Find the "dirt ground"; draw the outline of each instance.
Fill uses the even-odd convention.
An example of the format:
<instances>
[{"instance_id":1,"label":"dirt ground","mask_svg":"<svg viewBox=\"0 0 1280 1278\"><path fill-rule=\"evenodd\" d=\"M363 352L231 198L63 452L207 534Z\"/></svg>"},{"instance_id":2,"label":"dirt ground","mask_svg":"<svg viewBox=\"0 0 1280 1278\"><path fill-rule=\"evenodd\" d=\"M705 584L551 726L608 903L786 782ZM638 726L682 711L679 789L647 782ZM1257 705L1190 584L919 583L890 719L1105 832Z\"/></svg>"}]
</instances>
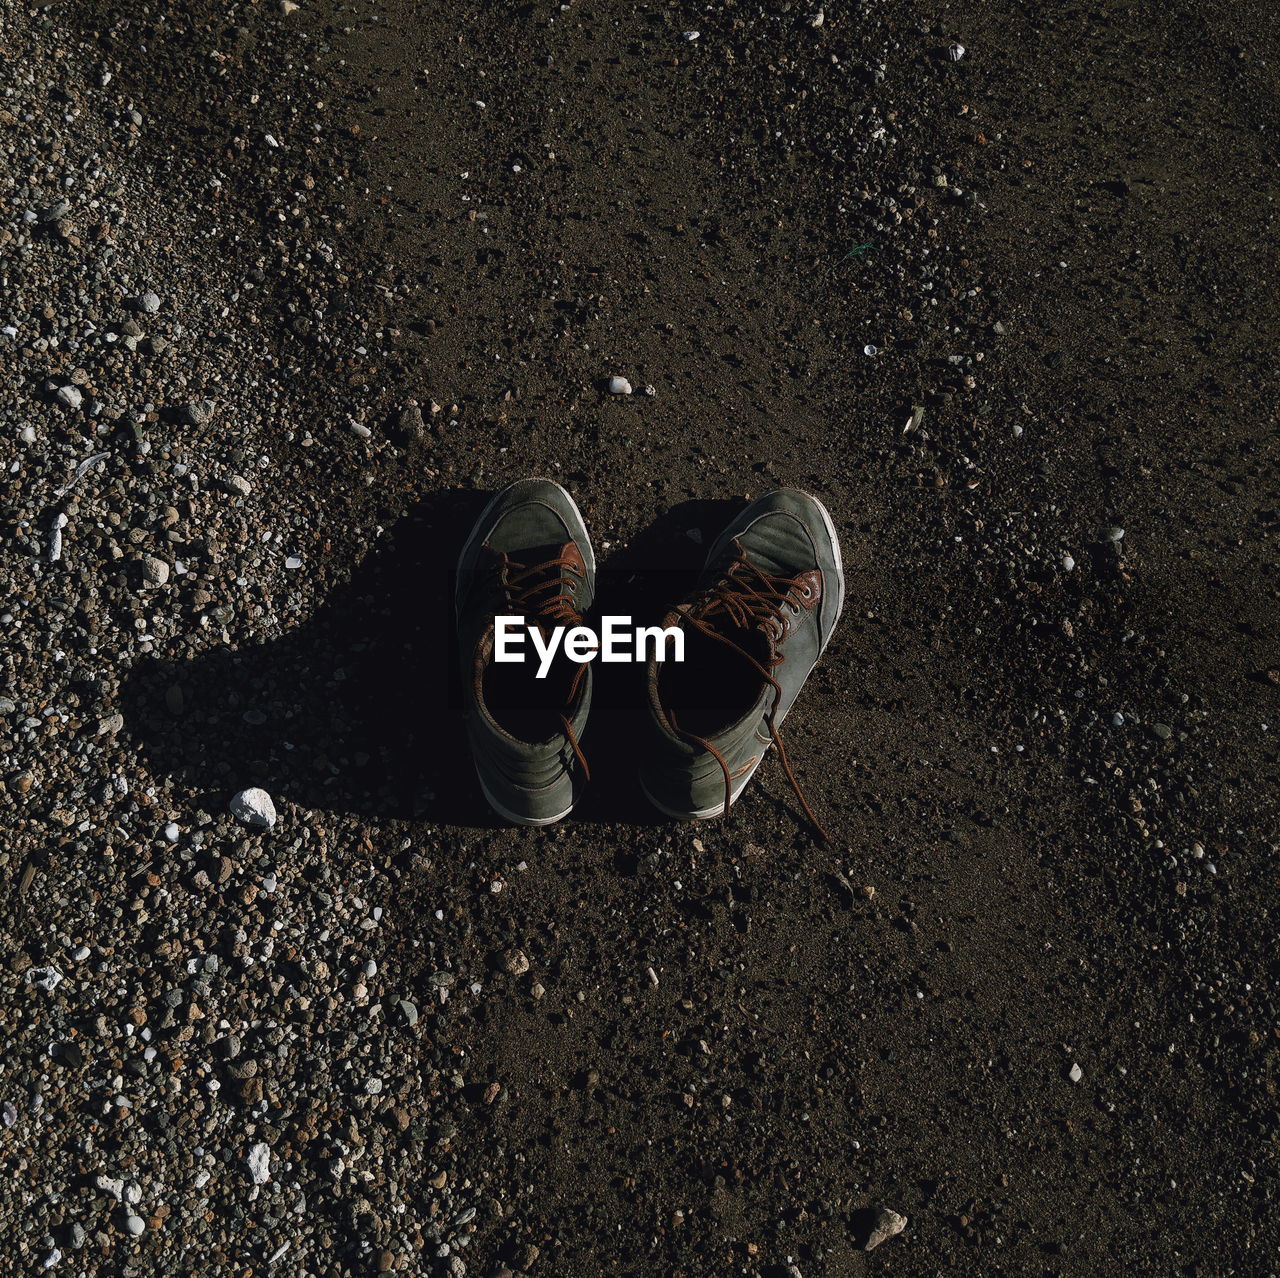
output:
<instances>
[{"instance_id":1,"label":"dirt ground","mask_svg":"<svg viewBox=\"0 0 1280 1278\"><path fill-rule=\"evenodd\" d=\"M309 613L271 643L204 651L196 697L211 705L232 684L290 686L301 717L287 752L247 725L198 742L145 710L171 681L172 666L143 660L129 677L140 758L193 797L251 781L363 840L369 859L398 866L383 936L422 1012L403 1049L454 1082L409 1108L491 1202L467 1244L466 1271L564 1275L1266 1275L1279 1268L1277 910L1277 405L1280 333L1274 301L1280 29L1261 3L1024 3L494 3L310 0L283 17L273 5L91 3L64 17L101 45L160 121L145 145L229 172L227 207L342 244L348 306L368 330L367 359L312 339L316 299L281 269L260 329L316 431L336 399L363 401L376 432L416 398L427 424L373 460L347 455L281 472L280 493L310 507L327 550ZM680 827L647 810L634 785L635 676L613 677L582 744L599 780L572 819L549 831L503 829L482 806L449 692L448 568L485 494L525 474L551 474L578 498L602 562L601 610L654 618L739 502L783 483L820 494L840 529L850 589L843 624L783 732L800 782L833 841L815 844L775 760L767 761L729 820ZM266 204L251 161L258 108L286 129L277 163L310 205ZM298 1272L368 1272L353 1226ZM299 43L288 67L255 60L256 25L287 22ZM491 997L436 999L440 967L483 974ZM905 1232L864 1253L868 1207L905 1214ZM325 681L338 652L352 657L341 688ZM656 393L609 396L613 374ZM434 1274L432 1252L387 1263Z\"/></svg>"}]
</instances>

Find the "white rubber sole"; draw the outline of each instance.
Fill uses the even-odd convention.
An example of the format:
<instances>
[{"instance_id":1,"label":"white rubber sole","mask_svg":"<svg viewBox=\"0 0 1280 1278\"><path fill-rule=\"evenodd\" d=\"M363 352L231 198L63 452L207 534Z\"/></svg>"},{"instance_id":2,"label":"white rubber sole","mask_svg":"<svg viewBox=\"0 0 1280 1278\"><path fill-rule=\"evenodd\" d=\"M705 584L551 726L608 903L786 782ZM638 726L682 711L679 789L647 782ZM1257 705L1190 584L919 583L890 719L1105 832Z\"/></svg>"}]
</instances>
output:
<instances>
[{"instance_id":1,"label":"white rubber sole","mask_svg":"<svg viewBox=\"0 0 1280 1278\"><path fill-rule=\"evenodd\" d=\"M830 536L833 549L837 588L837 607L831 630L820 649L819 658L824 652L834 632L843 611L845 596L845 580L839 538L832 519L824 504L813 494L805 492L805 496L814 502L822 518L826 529Z\"/></svg>"},{"instance_id":2,"label":"white rubber sole","mask_svg":"<svg viewBox=\"0 0 1280 1278\"><path fill-rule=\"evenodd\" d=\"M664 814L678 820L708 820L724 815L726 808L723 802L708 808L690 811L681 811L670 808L656 799L647 788L641 775L638 780L642 792L651 804ZM732 783L730 791L730 808L735 803L762 762L768 749L766 746L758 759L744 775Z\"/></svg>"},{"instance_id":3,"label":"white rubber sole","mask_svg":"<svg viewBox=\"0 0 1280 1278\"><path fill-rule=\"evenodd\" d=\"M532 818L515 814L507 809L494 798L485 784L484 778L476 768L476 774L483 794L491 809L506 821L528 827L541 827L554 824L562 820L572 812L574 805L572 803L559 814L543 818Z\"/></svg>"}]
</instances>

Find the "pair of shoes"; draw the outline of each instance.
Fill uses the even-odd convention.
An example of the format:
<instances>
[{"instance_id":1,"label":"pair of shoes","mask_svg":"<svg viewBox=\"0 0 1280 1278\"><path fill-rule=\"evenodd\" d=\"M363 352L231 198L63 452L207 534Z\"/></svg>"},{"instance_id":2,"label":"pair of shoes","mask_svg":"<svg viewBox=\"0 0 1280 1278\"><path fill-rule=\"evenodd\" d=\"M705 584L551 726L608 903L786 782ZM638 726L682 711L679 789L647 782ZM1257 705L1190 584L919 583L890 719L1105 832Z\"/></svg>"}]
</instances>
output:
<instances>
[{"instance_id":1,"label":"pair of shoes","mask_svg":"<svg viewBox=\"0 0 1280 1278\"><path fill-rule=\"evenodd\" d=\"M787 760L779 728L830 639L843 605L844 587L838 537L823 504L800 490L783 488L751 502L713 544L693 593L668 613L661 626L683 634L683 660L661 660L656 643L646 662L646 733L640 749L640 786L656 808L677 819L706 819L728 813L772 744L806 815L822 834ZM516 618L546 639L560 626L562 635L582 625L595 599L596 565L587 530L572 497L550 479L524 479L498 494L479 517L460 555L457 577L456 612L467 732L482 790L493 811L511 822L542 827L569 814L591 776L581 745L592 699L592 664L566 641L544 664L495 660L499 618Z\"/></svg>"}]
</instances>

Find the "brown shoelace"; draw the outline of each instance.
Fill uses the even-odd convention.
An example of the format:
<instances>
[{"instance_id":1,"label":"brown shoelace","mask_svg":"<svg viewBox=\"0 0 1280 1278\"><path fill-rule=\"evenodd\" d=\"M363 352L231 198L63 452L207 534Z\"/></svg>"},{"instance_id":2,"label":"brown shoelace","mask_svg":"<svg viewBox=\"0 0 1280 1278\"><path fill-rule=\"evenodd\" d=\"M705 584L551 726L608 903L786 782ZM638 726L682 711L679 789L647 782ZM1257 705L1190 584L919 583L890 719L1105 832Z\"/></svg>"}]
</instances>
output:
<instances>
[{"instance_id":1,"label":"brown shoelace","mask_svg":"<svg viewBox=\"0 0 1280 1278\"><path fill-rule=\"evenodd\" d=\"M577 568L564 554L538 564L522 565L503 553L500 578L510 613L540 622L544 619L552 623L571 625L581 624L582 616L575 606L573 588L576 582L568 574ZM590 782L590 770L569 718L562 712L559 717L564 732L586 781ZM587 670L587 663L580 663L567 693L566 706L572 705Z\"/></svg>"},{"instance_id":2,"label":"brown shoelace","mask_svg":"<svg viewBox=\"0 0 1280 1278\"><path fill-rule=\"evenodd\" d=\"M688 622L703 634L725 645L750 664L773 690L773 698L767 719L769 735L776 748L785 774L807 818L824 841L830 841L828 833L815 816L791 768L776 720L783 689L770 672L786 658L771 644L775 659L765 666L743 647L718 629L708 619L722 615L735 627L745 630L761 628L774 621L783 607L800 607L806 595L799 580L768 574L751 563L740 549L721 579L697 599L685 615ZM730 768L722 753L707 740L679 727L673 714L668 711L668 720L678 734L709 752L721 767L725 785L724 815L728 815L731 807L732 777Z\"/></svg>"}]
</instances>

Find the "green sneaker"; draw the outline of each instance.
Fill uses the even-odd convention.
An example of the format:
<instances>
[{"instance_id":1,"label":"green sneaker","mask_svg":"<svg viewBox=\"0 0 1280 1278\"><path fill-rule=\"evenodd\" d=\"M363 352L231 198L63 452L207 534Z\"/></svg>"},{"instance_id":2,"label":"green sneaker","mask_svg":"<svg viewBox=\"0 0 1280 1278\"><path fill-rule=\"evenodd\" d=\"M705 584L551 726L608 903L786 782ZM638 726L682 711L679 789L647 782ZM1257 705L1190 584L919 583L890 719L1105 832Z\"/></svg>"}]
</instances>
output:
<instances>
[{"instance_id":1,"label":"green sneaker","mask_svg":"<svg viewBox=\"0 0 1280 1278\"><path fill-rule=\"evenodd\" d=\"M706 819L729 812L771 745L776 745L783 769L810 821L824 835L792 773L778 730L834 631L843 606L844 586L838 538L829 514L818 500L796 489L778 489L749 504L713 544L694 594L664 618L663 627L679 627L685 634L684 661L648 661L647 682L652 745L641 771L641 786L655 807L678 819Z\"/></svg>"},{"instance_id":2,"label":"green sneaker","mask_svg":"<svg viewBox=\"0 0 1280 1278\"><path fill-rule=\"evenodd\" d=\"M548 634L554 626L579 626L594 597L596 567L583 519L568 492L548 479L524 479L499 492L480 516L460 554L455 601L466 724L476 769L485 798L496 813L511 822L538 827L559 821L571 811L590 773L579 744L591 703L590 665L569 661L561 647L545 677L537 678L539 664L525 635L526 661L495 662L495 617L517 616Z\"/></svg>"}]
</instances>

